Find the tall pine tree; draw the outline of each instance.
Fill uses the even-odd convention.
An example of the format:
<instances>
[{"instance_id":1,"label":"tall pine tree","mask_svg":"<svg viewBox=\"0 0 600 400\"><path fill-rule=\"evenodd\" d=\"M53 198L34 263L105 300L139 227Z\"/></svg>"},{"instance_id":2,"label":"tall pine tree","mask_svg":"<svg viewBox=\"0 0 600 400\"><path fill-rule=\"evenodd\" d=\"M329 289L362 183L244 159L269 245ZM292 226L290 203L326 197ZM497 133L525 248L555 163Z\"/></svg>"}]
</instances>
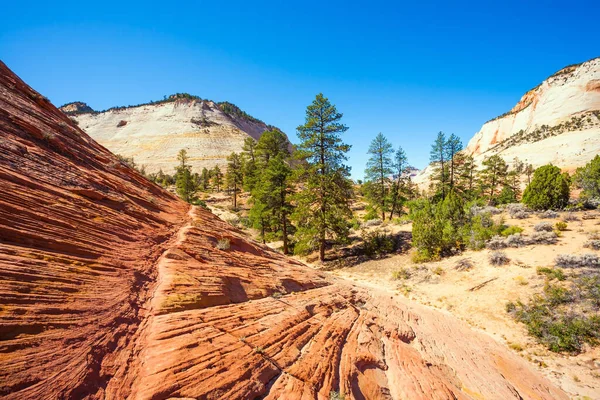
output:
<instances>
[{"instance_id":1,"label":"tall pine tree","mask_svg":"<svg viewBox=\"0 0 600 400\"><path fill-rule=\"evenodd\" d=\"M434 163L434 174L432 177L432 181L439 181L438 188L441 189L442 198L445 198L446 193L447 171L446 165L447 157L446 137L444 133L440 131L431 147L430 156L430 162Z\"/></svg>"},{"instance_id":2,"label":"tall pine tree","mask_svg":"<svg viewBox=\"0 0 600 400\"><path fill-rule=\"evenodd\" d=\"M400 215L400 211L402 206L403 196L409 189L407 174L409 170L409 167L406 155L403 149L399 146L395 153L392 166L394 177L394 181L392 186L390 203L391 209L389 219L393 218L394 213Z\"/></svg>"},{"instance_id":3,"label":"tall pine tree","mask_svg":"<svg viewBox=\"0 0 600 400\"><path fill-rule=\"evenodd\" d=\"M243 184L243 178L242 161L241 156L237 153L233 152L230 156L227 157L228 165L227 163L226 178L226 183L229 189L232 190L232 194L233 208L237 210L237 196Z\"/></svg>"},{"instance_id":4,"label":"tall pine tree","mask_svg":"<svg viewBox=\"0 0 600 400\"><path fill-rule=\"evenodd\" d=\"M393 174L392 165L392 157L393 152L392 145L381 132L372 141L368 150L370 157L367 163L367 167L365 171L365 178L370 183L367 195L370 205L374 210L378 209L381 214L382 220L385 220L385 214L388 209L387 205L390 182L389 177Z\"/></svg>"},{"instance_id":5,"label":"tall pine tree","mask_svg":"<svg viewBox=\"0 0 600 400\"><path fill-rule=\"evenodd\" d=\"M342 142L341 134L347 131L348 127L341 123L342 115L322 94L318 94L312 104L307 107L305 124L298 127L298 136L301 141L297 149L297 155L302 161L297 170L300 190L296 197L297 207L292 215L298 226L296 251L305 251L318 247L320 260L324 261L327 239L346 240L349 229L347 221L353 217L348 203L352 194L352 188L349 179L350 168L343 163L347 160L346 153L350 150L350 146Z\"/></svg>"},{"instance_id":6,"label":"tall pine tree","mask_svg":"<svg viewBox=\"0 0 600 400\"><path fill-rule=\"evenodd\" d=\"M191 166L187 162L189 158L185 149L181 149L178 154L177 158L180 163L176 168L176 178L175 176L176 190L177 194L185 201L189 203L191 201L196 188L195 187L195 183L191 171Z\"/></svg>"}]
</instances>

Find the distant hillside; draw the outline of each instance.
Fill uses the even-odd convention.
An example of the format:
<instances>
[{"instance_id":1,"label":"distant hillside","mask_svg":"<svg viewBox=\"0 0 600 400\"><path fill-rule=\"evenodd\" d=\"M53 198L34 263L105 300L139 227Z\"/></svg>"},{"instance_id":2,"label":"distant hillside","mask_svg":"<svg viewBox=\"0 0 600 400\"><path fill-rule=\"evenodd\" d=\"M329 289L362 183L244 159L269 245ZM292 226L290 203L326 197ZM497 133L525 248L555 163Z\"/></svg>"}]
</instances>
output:
<instances>
[{"instance_id":1,"label":"distant hillside","mask_svg":"<svg viewBox=\"0 0 600 400\"><path fill-rule=\"evenodd\" d=\"M224 166L228 155L232 152L240 152L245 138L250 136L258 140L264 131L276 128L248 114L232 103L226 102L215 102L184 93L177 93L162 100L139 105L115 107L102 111L95 111L83 102L70 103L60 107L61 111L75 119L83 130L114 153L134 158L137 164L146 166L146 172L155 172L161 169L167 173L172 173L177 163L176 156L180 149L187 149L190 161L196 172L204 167L211 168L217 165Z\"/></svg>"},{"instance_id":2,"label":"distant hillside","mask_svg":"<svg viewBox=\"0 0 600 400\"><path fill-rule=\"evenodd\" d=\"M469 142L465 150L467 154L473 155L478 162L497 153L509 163L516 157L536 167L550 163L569 171L585 164L600 152L600 58L596 58L583 63L568 66L556 72L537 86L526 93L516 105L509 111L485 123ZM427 167L417 176L416 181L420 184L426 183L431 173L431 167Z\"/></svg>"}]
</instances>

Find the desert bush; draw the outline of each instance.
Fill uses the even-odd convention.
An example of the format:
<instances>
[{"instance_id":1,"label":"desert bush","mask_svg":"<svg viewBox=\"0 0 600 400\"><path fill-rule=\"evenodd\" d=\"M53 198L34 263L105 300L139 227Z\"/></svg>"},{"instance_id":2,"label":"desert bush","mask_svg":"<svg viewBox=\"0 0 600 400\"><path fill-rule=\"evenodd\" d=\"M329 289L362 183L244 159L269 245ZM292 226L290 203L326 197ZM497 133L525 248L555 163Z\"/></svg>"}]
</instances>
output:
<instances>
[{"instance_id":1,"label":"desert bush","mask_svg":"<svg viewBox=\"0 0 600 400\"><path fill-rule=\"evenodd\" d=\"M562 221L558 221L555 225L556 230L559 231L565 231L567 228L567 223Z\"/></svg>"},{"instance_id":2,"label":"desert bush","mask_svg":"<svg viewBox=\"0 0 600 400\"><path fill-rule=\"evenodd\" d=\"M395 243L394 239L384 232L378 229L368 232L363 232L362 236L363 240L362 249L365 255L372 258L393 252L395 248Z\"/></svg>"},{"instance_id":3,"label":"desert bush","mask_svg":"<svg viewBox=\"0 0 600 400\"><path fill-rule=\"evenodd\" d=\"M547 232L543 231L541 232L535 232L527 238L527 244L554 244L558 242L558 235L554 232Z\"/></svg>"},{"instance_id":4,"label":"desert bush","mask_svg":"<svg viewBox=\"0 0 600 400\"><path fill-rule=\"evenodd\" d=\"M516 234L519 234L523 232L523 228L516 226L509 226L501 232L501 235L505 237Z\"/></svg>"},{"instance_id":5,"label":"desert bush","mask_svg":"<svg viewBox=\"0 0 600 400\"><path fill-rule=\"evenodd\" d=\"M392 279L395 280L400 280L409 279L411 275L409 270L405 267L404 267L399 270L392 272Z\"/></svg>"},{"instance_id":6,"label":"desert bush","mask_svg":"<svg viewBox=\"0 0 600 400\"><path fill-rule=\"evenodd\" d=\"M216 248L222 250L226 250L230 249L230 239L226 238L224 238L217 241Z\"/></svg>"},{"instance_id":7,"label":"desert bush","mask_svg":"<svg viewBox=\"0 0 600 400\"><path fill-rule=\"evenodd\" d=\"M524 191L522 201L530 208L536 210L561 209L568 204L570 192L570 180L567 174L563 174L558 167L551 165L545 165L535 170L533 178L531 182Z\"/></svg>"},{"instance_id":8,"label":"desert bush","mask_svg":"<svg viewBox=\"0 0 600 400\"><path fill-rule=\"evenodd\" d=\"M344 394L337 391L331 391L329 396L329 400L345 400L345 396Z\"/></svg>"},{"instance_id":9,"label":"desert bush","mask_svg":"<svg viewBox=\"0 0 600 400\"><path fill-rule=\"evenodd\" d=\"M562 219L564 220L562 221L568 222L579 221L579 219L575 213L571 212L566 212L568 213L564 213Z\"/></svg>"},{"instance_id":10,"label":"desert bush","mask_svg":"<svg viewBox=\"0 0 600 400\"><path fill-rule=\"evenodd\" d=\"M539 218L546 219L554 219L559 217L559 215L556 211L550 210L545 210L547 211L543 211L538 214Z\"/></svg>"},{"instance_id":11,"label":"desert bush","mask_svg":"<svg viewBox=\"0 0 600 400\"><path fill-rule=\"evenodd\" d=\"M529 216L529 211L525 205L520 203L510 203L505 206L505 209L509 214L512 218L522 219L530 217Z\"/></svg>"},{"instance_id":12,"label":"desert bush","mask_svg":"<svg viewBox=\"0 0 600 400\"><path fill-rule=\"evenodd\" d=\"M538 267L536 271L538 275L545 275L549 280L556 279L560 281L566 280L565 279L565 275L562 269L558 268L542 267Z\"/></svg>"},{"instance_id":13,"label":"desert bush","mask_svg":"<svg viewBox=\"0 0 600 400\"><path fill-rule=\"evenodd\" d=\"M600 155L596 155L590 162L583 167L577 169L573 179L574 184L577 188L582 189L582 197L585 199L600 198Z\"/></svg>"},{"instance_id":14,"label":"desert bush","mask_svg":"<svg viewBox=\"0 0 600 400\"><path fill-rule=\"evenodd\" d=\"M519 233L518 233L508 236L505 240L506 247L509 247L516 248L524 246L528 244L524 237Z\"/></svg>"},{"instance_id":15,"label":"desert bush","mask_svg":"<svg viewBox=\"0 0 600 400\"><path fill-rule=\"evenodd\" d=\"M575 268L592 267L596 268L600 267L600 257L595 254L571 255L573 254L560 254L555 259L555 265L559 267L566 268Z\"/></svg>"},{"instance_id":16,"label":"desert bush","mask_svg":"<svg viewBox=\"0 0 600 400\"><path fill-rule=\"evenodd\" d=\"M589 240L584 243L584 247L593 249L594 250L600 250L600 240Z\"/></svg>"},{"instance_id":17,"label":"desert bush","mask_svg":"<svg viewBox=\"0 0 600 400\"><path fill-rule=\"evenodd\" d=\"M504 237L498 236L494 236L486 243L486 247L492 250L494 250L503 249L507 247L507 245Z\"/></svg>"},{"instance_id":18,"label":"desert bush","mask_svg":"<svg viewBox=\"0 0 600 400\"><path fill-rule=\"evenodd\" d=\"M371 227L378 226L382 224L382 220L377 218L373 219L370 219L365 221L362 225L364 227Z\"/></svg>"},{"instance_id":19,"label":"desert bush","mask_svg":"<svg viewBox=\"0 0 600 400\"><path fill-rule=\"evenodd\" d=\"M489 254L489 262L493 265L500 266L498 265L503 265L507 264L510 260L504 252L500 251L495 251Z\"/></svg>"},{"instance_id":20,"label":"desert bush","mask_svg":"<svg viewBox=\"0 0 600 400\"><path fill-rule=\"evenodd\" d=\"M503 211L493 206L486 206L482 207L475 205L473 205L470 209L470 210L473 215L488 214L495 215L499 214Z\"/></svg>"},{"instance_id":21,"label":"desert bush","mask_svg":"<svg viewBox=\"0 0 600 400\"><path fill-rule=\"evenodd\" d=\"M473 263L470 259L466 258L461 258L463 259L458 260L454 268L459 271L466 271L470 270L474 267Z\"/></svg>"},{"instance_id":22,"label":"desert bush","mask_svg":"<svg viewBox=\"0 0 600 400\"><path fill-rule=\"evenodd\" d=\"M553 227L551 223L547 222L540 222L534 226L534 230L537 232L541 232L543 231L548 232L552 232L553 231Z\"/></svg>"}]
</instances>

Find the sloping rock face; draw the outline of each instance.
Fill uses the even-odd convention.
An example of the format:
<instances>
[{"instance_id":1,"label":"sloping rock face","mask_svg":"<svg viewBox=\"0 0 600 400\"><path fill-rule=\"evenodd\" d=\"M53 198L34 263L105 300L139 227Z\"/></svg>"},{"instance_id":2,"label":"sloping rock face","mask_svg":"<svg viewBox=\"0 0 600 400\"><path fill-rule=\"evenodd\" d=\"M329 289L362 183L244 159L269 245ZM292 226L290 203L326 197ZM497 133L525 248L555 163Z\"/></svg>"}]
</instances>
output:
<instances>
[{"instance_id":1,"label":"sloping rock face","mask_svg":"<svg viewBox=\"0 0 600 400\"><path fill-rule=\"evenodd\" d=\"M466 152L480 159L495 154L501 155L505 160L510 161L515 157L537 166L551 163L569 171L585 164L600 152L600 58L596 58L581 64L567 67L559 71L525 94L516 106L507 113L484 124L480 131L469 141Z\"/></svg>"},{"instance_id":2,"label":"sloping rock face","mask_svg":"<svg viewBox=\"0 0 600 400\"><path fill-rule=\"evenodd\" d=\"M452 317L404 301L372 293L326 276L251 240L203 208L189 208L124 165L75 126L65 116L0 64L0 179L3 189L0 198L0 397L10 399L125 399L329 399L333 391L345 395L345 399L567 399L566 395L493 340L466 327Z\"/></svg>"},{"instance_id":3,"label":"sloping rock face","mask_svg":"<svg viewBox=\"0 0 600 400\"><path fill-rule=\"evenodd\" d=\"M63 111L75 118L81 128L94 139L116 154L128 157L133 157L138 165L145 165L147 173L156 172L161 168L165 174L174 174L174 168L178 165L177 154L181 149L187 150L190 163L196 172L200 172L202 168L212 168L216 165L224 167L227 157L233 152L241 152L244 140L249 137L258 140L263 132L270 128L265 123L243 115L235 107L225 103L217 103L207 100L174 96L166 101L132 107L120 107L101 112L89 112L71 111L82 109L73 103L60 107Z\"/></svg>"},{"instance_id":4,"label":"sloping rock face","mask_svg":"<svg viewBox=\"0 0 600 400\"><path fill-rule=\"evenodd\" d=\"M469 142L465 150L466 154L473 155L478 165L487 157L498 154L511 165L515 157L536 167L550 163L570 172L584 165L600 153L600 57L586 62L561 69L532 90L528 91L510 111L485 123ZM428 184L433 168L429 166L416 175L415 182L423 188Z\"/></svg>"}]
</instances>

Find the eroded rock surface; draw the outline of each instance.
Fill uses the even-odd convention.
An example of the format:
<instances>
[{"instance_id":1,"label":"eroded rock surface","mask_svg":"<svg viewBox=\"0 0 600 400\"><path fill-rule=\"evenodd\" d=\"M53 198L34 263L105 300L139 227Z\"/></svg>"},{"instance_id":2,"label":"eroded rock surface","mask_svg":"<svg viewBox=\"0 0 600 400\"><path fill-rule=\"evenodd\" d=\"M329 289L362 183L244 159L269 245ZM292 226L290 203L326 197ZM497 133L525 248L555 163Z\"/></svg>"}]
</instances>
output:
<instances>
[{"instance_id":1,"label":"eroded rock surface","mask_svg":"<svg viewBox=\"0 0 600 400\"><path fill-rule=\"evenodd\" d=\"M0 180L3 190L0 197L0 397L11 399L89 398L94 399L329 399L332 392L344 394L346 399L566 399L566 395L493 340L471 330L448 315L377 294L328 277L249 239L204 209L188 207L119 162L116 158L75 126L67 118L0 64Z\"/></svg>"}]
</instances>

